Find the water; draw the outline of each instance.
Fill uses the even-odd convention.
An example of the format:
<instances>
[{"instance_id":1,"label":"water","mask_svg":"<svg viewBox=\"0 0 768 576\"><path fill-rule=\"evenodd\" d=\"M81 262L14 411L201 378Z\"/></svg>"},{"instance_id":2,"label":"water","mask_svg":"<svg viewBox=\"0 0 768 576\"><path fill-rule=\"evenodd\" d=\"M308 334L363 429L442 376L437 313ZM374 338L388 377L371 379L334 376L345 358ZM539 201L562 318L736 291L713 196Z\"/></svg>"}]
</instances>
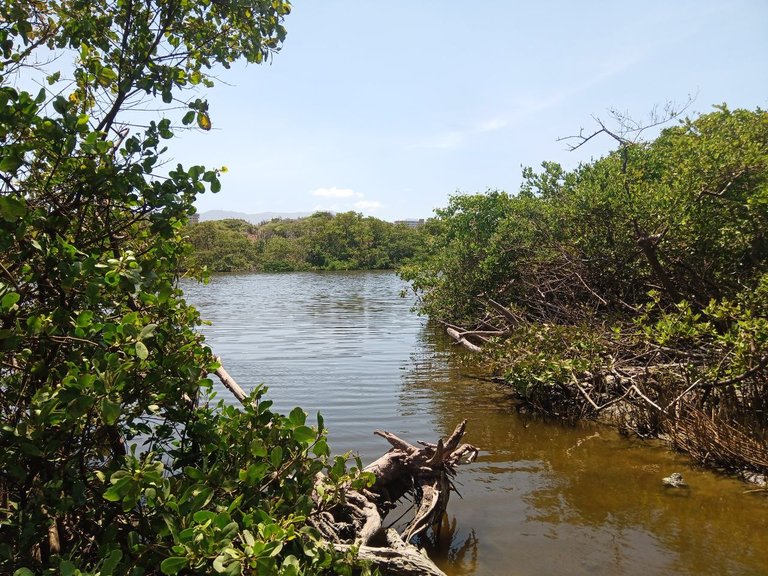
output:
<instances>
[{"instance_id":1,"label":"water","mask_svg":"<svg viewBox=\"0 0 768 576\"><path fill-rule=\"evenodd\" d=\"M356 451L367 464L389 448L372 430L385 429L413 442L447 436L461 419L469 419L466 440L481 448L479 460L458 470L460 499L453 494L440 540L427 543L432 558L450 575L716 575L768 575L768 496L732 479L695 468L686 459L657 445L621 438L612 430L588 423L575 428L518 414L509 391L489 382L460 362L461 353L437 329L409 311L413 302L398 295L405 286L394 274L383 272L233 275L215 277L209 285L184 284L187 297L213 325L203 329L215 353L222 356L225 367L246 390L263 383L269 386L268 396L283 413L300 404L308 413L322 412L334 452ZM690 489L665 489L660 480L674 471L684 474ZM232 397L222 386L220 396Z\"/></svg>"}]
</instances>

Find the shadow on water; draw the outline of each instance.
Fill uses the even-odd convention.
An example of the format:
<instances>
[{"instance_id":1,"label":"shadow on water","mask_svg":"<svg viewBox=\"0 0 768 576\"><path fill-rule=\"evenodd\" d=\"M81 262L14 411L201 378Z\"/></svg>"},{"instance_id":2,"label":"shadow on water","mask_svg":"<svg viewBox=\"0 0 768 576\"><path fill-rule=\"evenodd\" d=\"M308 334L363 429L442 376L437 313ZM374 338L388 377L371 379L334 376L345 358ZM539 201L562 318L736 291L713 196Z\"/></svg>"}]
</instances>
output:
<instances>
[{"instance_id":1,"label":"shadow on water","mask_svg":"<svg viewBox=\"0 0 768 576\"><path fill-rule=\"evenodd\" d=\"M462 498L453 497L439 538L425 543L448 574L619 574L623 575L684 574L768 574L768 500L763 493L746 494L743 483L692 467L688 460L656 443L621 438L614 430L590 422L574 426L519 414L511 394L500 386L485 381L460 361L461 353L435 328L425 325L408 370L403 374L400 404L404 411L414 411L417 398L422 410L428 407L438 416L438 431L445 436L463 418L468 419L467 440L483 450L476 463L461 468L457 478ZM674 471L682 472L690 487L679 489L665 487L660 480Z\"/></svg>"},{"instance_id":2,"label":"shadow on water","mask_svg":"<svg viewBox=\"0 0 768 576\"><path fill-rule=\"evenodd\" d=\"M226 367L246 390L265 382L276 408L285 412L299 404L311 415L320 410L330 431L331 446L338 452L354 450L368 463L386 451L388 444L371 433L381 427L412 442L448 435L462 418L469 420L466 440L482 449L477 462L460 468L455 482L462 498L453 495L439 536L431 536L421 542L449 575L621 575L768 575L768 499L764 493L745 494L746 487L737 481L691 467L686 459L657 445L622 438L610 429L587 423L574 427L519 414L512 394L460 362L461 353L441 332L410 312L411 302L397 297L404 284L389 272L231 275L215 277L210 286L184 285L187 296L213 324L203 330L215 352L223 357ZM690 489L665 488L660 480L673 472L683 473Z\"/></svg>"}]
</instances>

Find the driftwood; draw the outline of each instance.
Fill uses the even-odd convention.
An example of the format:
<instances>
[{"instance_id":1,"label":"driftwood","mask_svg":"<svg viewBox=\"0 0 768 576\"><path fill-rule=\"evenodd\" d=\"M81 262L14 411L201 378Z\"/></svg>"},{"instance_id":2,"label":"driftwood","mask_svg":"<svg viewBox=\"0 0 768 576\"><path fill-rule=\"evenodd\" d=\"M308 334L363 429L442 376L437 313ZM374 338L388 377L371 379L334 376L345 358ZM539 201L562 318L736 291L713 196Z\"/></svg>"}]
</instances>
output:
<instances>
[{"instance_id":1,"label":"driftwood","mask_svg":"<svg viewBox=\"0 0 768 576\"><path fill-rule=\"evenodd\" d=\"M466 421L462 421L447 440L440 439L436 444L420 442L421 447L417 447L388 432L376 430L375 434L387 440L392 447L386 454L367 466L364 470L373 473L377 480L369 490L347 492L345 505L325 514L310 518L310 522L337 548L343 549L357 544L359 557L369 560L384 574L405 575L440 575L444 574L410 541L430 528L438 526L446 510L452 485L451 480L459 464L472 462L479 451L471 444L460 444L465 431ZM403 497L414 497L415 510L414 517L401 534L391 529L383 529L383 520ZM355 527L351 536L348 529L350 523Z\"/></svg>"},{"instance_id":2,"label":"driftwood","mask_svg":"<svg viewBox=\"0 0 768 576\"><path fill-rule=\"evenodd\" d=\"M462 333L455 329L450 327L446 329L448 334L449 335L456 340L458 344L473 352L479 352L483 349L469 341Z\"/></svg>"},{"instance_id":3,"label":"driftwood","mask_svg":"<svg viewBox=\"0 0 768 576\"><path fill-rule=\"evenodd\" d=\"M307 520L337 550L346 550L355 547L359 558L369 561L379 569L381 573L399 576L446 576L411 540L431 529L437 530L446 510L450 493L454 489L451 479L455 476L457 465L472 462L478 454L478 448L462 442L466 426L466 420L459 424L447 439L439 439L436 444L420 442L418 447L388 432L378 430L373 433L382 437L391 445L392 449L363 469L375 475L376 480L368 490L346 490L343 502L328 510L319 510ZM384 520L402 498L413 497L415 512L413 518L401 533L391 528L384 528ZM243 403L247 396L234 379L220 366L216 373L222 383ZM325 480L321 477L317 478L318 485Z\"/></svg>"},{"instance_id":4,"label":"driftwood","mask_svg":"<svg viewBox=\"0 0 768 576\"><path fill-rule=\"evenodd\" d=\"M231 375L223 367L220 357L216 357L216 361L219 363L219 367L216 369L215 373L219 378L223 385L229 389L237 399L239 402L244 403L247 395Z\"/></svg>"}]
</instances>

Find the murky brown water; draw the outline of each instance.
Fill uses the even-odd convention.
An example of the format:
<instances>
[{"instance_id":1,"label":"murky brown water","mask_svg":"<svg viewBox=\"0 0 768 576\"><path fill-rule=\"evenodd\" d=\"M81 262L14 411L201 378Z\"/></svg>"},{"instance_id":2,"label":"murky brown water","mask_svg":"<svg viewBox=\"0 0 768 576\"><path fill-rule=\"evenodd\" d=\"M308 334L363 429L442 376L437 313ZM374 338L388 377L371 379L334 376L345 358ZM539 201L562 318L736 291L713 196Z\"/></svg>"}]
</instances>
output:
<instances>
[{"instance_id":1,"label":"murky brown water","mask_svg":"<svg viewBox=\"0 0 768 576\"><path fill-rule=\"evenodd\" d=\"M459 362L459 354L440 332L409 311L411 303L397 297L404 284L389 272L216 276L208 286L185 284L188 299L214 324L204 330L215 351L244 389L265 382L278 409L286 411L299 404L309 412L322 411L335 451L356 450L367 463L387 449L386 443L371 432L383 427L409 440L430 440L449 434L461 418L469 419L467 440L483 449L477 462L461 468L457 478L462 499L453 495L441 537L429 545L431 555L449 575L727 575L768 575L768 493L747 492L749 485L692 467L685 458L656 445L621 438L612 430L589 423L575 428L517 414L510 393L477 377ZM690 486L689 490L664 488L661 478L680 471Z\"/></svg>"}]
</instances>

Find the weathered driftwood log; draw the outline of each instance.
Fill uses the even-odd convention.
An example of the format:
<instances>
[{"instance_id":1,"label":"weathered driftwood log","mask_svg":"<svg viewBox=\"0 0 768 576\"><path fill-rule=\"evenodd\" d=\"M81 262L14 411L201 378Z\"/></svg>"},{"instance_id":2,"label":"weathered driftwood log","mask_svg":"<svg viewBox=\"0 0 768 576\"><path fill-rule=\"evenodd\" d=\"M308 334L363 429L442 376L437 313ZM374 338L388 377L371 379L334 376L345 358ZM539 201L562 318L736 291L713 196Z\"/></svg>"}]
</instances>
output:
<instances>
[{"instance_id":1,"label":"weathered driftwood log","mask_svg":"<svg viewBox=\"0 0 768 576\"><path fill-rule=\"evenodd\" d=\"M462 333L457 330L450 327L446 329L448 334L457 341L456 342L472 352L480 352L483 350L478 346L469 341Z\"/></svg>"},{"instance_id":2,"label":"weathered driftwood log","mask_svg":"<svg viewBox=\"0 0 768 576\"><path fill-rule=\"evenodd\" d=\"M432 527L438 526L446 510L452 485L451 480L459 464L473 461L479 450L470 444L460 444L466 428L466 421L462 421L447 440L440 439L436 444L420 442L421 447L417 447L388 432L380 431L374 432L388 441L392 447L388 452L363 469L375 475L376 481L370 489L359 492L349 491L346 496L347 503L331 513L310 520L333 545L342 549L354 544L359 545L359 557L372 561L384 574L407 575L439 575L443 574L410 540ZM391 529L383 530L383 518L407 495L414 499L415 510L414 517L401 534ZM355 530L348 530L351 524Z\"/></svg>"},{"instance_id":3,"label":"weathered driftwood log","mask_svg":"<svg viewBox=\"0 0 768 576\"><path fill-rule=\"evenodd\" d=\"M244 403L247 395L235 380L224 368L220 357L215 357L219 365L215 373L219 378L223 385L229 389L237 399L239 402Z\"/></svg>"},{"instance_id":4,"label":"weathered driftwood log","mask_svg":"<svg viewBox=\"0 0 768 576\"><path fill-rule=\"evenodd\" d=\"M419 442L421 447L417 447L388 432L378 430L373 432L389 442L391 449L363 470L374 474L376 480L372 487L363 491L348 490L342 503L329 510L319 511L308 518L308 522L314 526L332 546L340 550L356 546L358 556L373 563L384 574L403 576L444 576L444 574L411 540L432 527L438 526L445 512L453 485L451 481L459 464L473 462L479 450L470 444L461 444L467 423L463 420L446 440L441 439L435 444ZM416 511L413 518L402 533L383 527L383 520L403 497L413 497ZM224 385L243 403L247 396L232 377L221 367L215 372Z\"/></svg>"}]
</instances>

